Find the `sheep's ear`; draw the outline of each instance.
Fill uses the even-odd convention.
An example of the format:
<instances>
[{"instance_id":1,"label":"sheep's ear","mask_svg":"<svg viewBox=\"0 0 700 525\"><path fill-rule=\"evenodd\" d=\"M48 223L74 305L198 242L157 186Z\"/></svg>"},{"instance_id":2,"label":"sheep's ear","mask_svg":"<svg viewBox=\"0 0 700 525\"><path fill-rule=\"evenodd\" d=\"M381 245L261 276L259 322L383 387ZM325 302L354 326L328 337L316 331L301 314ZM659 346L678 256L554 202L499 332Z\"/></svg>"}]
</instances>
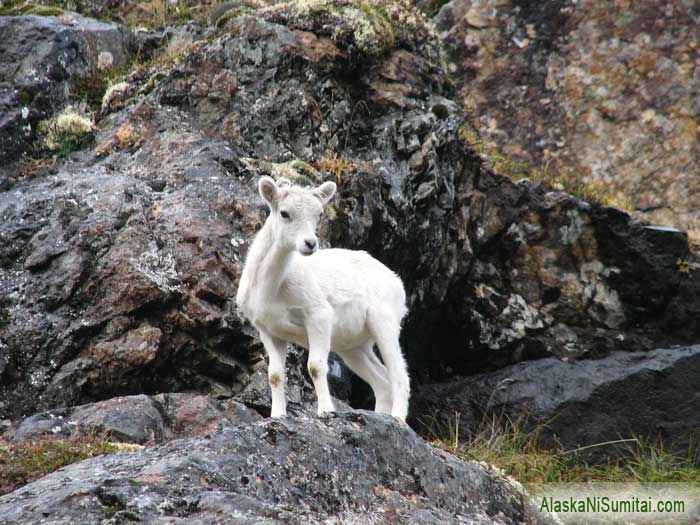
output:
<instances>
[{"instance_id":1,"label":"sheep's ear","mask_svg":"<svg viewBox=\"0 0 700 525\"><path fill-rule=\"evenodd\" d=\"M265 176L259 180L258 186L259 192L264 201L271 207L276 205L278 197L278 189L276 183L271 177Z\"/></svg>"},{"instance_id":2,"label":"sheep's ear","mask_svg":"<svg viewBox=\"0 0 700 525\"><path fill-rule=\"evenodd\" d=\"M336 184L331 181L327 181L317 188L312 191L321 201L324 204L328 203L336 192Z\"/></svg>"}]
</instances>

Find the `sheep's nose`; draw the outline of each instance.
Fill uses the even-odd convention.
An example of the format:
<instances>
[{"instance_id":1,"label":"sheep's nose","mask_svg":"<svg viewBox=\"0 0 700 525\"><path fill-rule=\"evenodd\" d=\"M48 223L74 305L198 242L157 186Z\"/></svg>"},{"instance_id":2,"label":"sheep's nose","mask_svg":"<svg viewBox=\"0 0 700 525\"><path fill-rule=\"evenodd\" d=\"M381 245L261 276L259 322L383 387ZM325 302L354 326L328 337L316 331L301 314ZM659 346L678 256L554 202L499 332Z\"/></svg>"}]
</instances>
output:
<instances>
[{"instance_id":1,"label":"sheep's nose","mask_svg":"<svg viewBox=\"0 0 700 525\"><path fill-rule=\"evenodd\" d=\"M304 240L306 247L310 250L315 250L317 246L317 240L314 238L308 238Z\"/></svg>"}]
</instances>

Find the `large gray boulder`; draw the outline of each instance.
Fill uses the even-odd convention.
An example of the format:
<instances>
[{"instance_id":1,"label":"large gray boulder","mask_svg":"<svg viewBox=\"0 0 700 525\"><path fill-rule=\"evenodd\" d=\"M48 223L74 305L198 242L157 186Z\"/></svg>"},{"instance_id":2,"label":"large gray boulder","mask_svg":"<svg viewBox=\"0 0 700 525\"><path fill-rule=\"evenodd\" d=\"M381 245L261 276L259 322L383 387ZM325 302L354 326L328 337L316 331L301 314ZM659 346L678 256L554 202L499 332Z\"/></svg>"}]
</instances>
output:
<instances>
[{"instance_id":1,"label":"large gray boulder","mask_svg":"<svg viewBox=\"0 0 700 525\"><path fill-rule=\"evenodd\" d=\"M78 435L89 436L94 435L121 442L141 444L167 441L175 438L199 435L211 434L223 428L252 423L262 418L257 412L231 399L219 401L205 395L182 393L178 394L160 394L153 396L140 395L120 397L89 404L52 410L32 415L5 431L4 437L10 441L17 443L46 438L68 438Z\"/></svg>"},{"instance_id":2,"label":"large gray boulder","mask_svg":"<svg viewBox=\"0 0 700 525\"><path fill-rule=\"evenodd\" d=\"M209 437L181 439L135 452L98 457L66 467L0 498L0 524L20 525L39 522L53 524L104 524L134 521L150 524L273 523L311 524L326 523L501 524L522 523L529 508L529 498L498 474L478 462L464 462L430 446L406 426L388 416L361 411L319 418L304 415L261 422L215 433Z\"/></svg>"},{"instance_id":3,"label":"large gray boulder","mask_svg":"<svg viewBox=\"0 0 700 525\"><path fill-rule=\"evenodd\" d=\"M618 352L601 359L565 362L552 358L516 364L492 373L481 374L443 384L421 385L414 401L422 406L418 412L434 415L440 422L454 421L455 413L459 413L459 426L465 433L477 432L494 419L503 423L519 421L524 427L543 425L540 434L545 441L557 442L566 448L585 447L620 439L640 437L652 440L659 438L671 449L686 453L700 426L700 346L657 350L650 352ZM589 449L598 456L616 452L614 447L601 446Z\"/></svg>"}]
</instances>

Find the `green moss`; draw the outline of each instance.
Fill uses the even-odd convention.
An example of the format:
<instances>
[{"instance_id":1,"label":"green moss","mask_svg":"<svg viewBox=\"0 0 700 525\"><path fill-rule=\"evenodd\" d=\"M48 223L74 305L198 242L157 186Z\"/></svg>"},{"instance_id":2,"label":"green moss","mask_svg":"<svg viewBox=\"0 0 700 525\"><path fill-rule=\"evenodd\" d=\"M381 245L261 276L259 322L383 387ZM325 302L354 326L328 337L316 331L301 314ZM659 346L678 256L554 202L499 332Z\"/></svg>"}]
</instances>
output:
<instances>
[{"instance_id":1,"label":"green moss","mask_svg":"<svg viewBox=\"0 0 700 525\"><path fill-rule=\"evenodd\" d=\"M16 444L0 441L0 494L7 493L29 482L44 476L66 465L104 454L110 454L118 451L117 446L103 439L92 437L82 437L63 440L51 440L45 439Z\"/></svg>"},{"instance_id":2,"label":"green moss","mask_svg":"<svg viewBox=\"0 0 700 525\"><path fill-rule=\"evenodd\" d=\"M96 74L76 79L75 83L70 95L73 100L86 103L93 111L98 110L101 106L102 99L109 83L107 75L101 74Z\"/></svg>"},{"instance_id":3,"label":"green moss","mask_svg":"<svg viewBox=\"0 0 700 525\"><path fill-rule=\"evenodd\" d=\"M30 104L33 99L33 97L30 92L25 89L20 89L18 93L18 95L19 101L21 105L26 106Z\"/></svg>"},{"instance_id":4,"label":"green moss","mask_svg":"<svg viewBox=\"0 0 700 525\"><path fill-rule=\"evenodd\" d=\"M384 48L393 48L395 44L395 35L393 26L389 17L385 10L375 8L367 2L360 2L360 7L363 12L367 14L372 23L375 27L375 38L379 41Z\"/></svg>"},{"instance_id":5,"label":"green moss","mask_svg":"<svg viewBox=\"0 0 700 525\"><path fill-rule=\"evenodd\" d=\"M51 5L37 4L26 2L17 2L11 1L9 2L4 2L2 6L0 6L0 16L38 15L41 16L57 16L62 14L66 11L57 5Z\"/></svg>"},{"instance_id":6,"label":"green moss","mask_svg":"<svg viewBox=\"0 0 700 525\"><path fill-rule=\"evenodd\" d=\"M48 16L58 16L64 13L65 11L58 7L37 5L29 8L22 13L23 14L31 15Z\"/></svg>"},{"instance_id":7,"label":"green moss","mask_svg":"<svg viewBox=\"0 0 700 525\"><path fill-rule=\"evenodd\" d=\"M232 3L232 7L219 15L220 11L216 12L216 22L218 28L224 28L230 20L253 11L257 16L271 22L283 24L293 29L312 32L320 36L329 37L341 48L370 56L379 56L391 49L399 47L414 51L419 50L437 63L440 50L439 38L430 21L407 0L290 0L267 5L260 5L256 2L244 2Z\"/></svg>"},{"instance_id":8,"label":"green moss","mask_svg":"<svg viewBox=\"0 0 700 525\"><path fill-rule=\"evenodd\" d=\"M242 2L226 2L218 5L212 10L209 16L211 24L219 28L223 27L228 21L252 12L260 6L252 2L240 1Z\"/></svg>"}]
</instances>

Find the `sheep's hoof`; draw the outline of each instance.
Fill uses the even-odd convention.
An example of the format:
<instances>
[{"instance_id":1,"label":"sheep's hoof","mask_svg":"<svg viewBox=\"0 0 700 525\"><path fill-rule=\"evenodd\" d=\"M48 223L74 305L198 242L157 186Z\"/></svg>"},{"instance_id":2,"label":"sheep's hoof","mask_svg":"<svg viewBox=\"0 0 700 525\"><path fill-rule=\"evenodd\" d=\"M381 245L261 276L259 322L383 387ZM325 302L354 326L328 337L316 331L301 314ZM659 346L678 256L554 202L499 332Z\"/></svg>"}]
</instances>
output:
<instances>
[{"instance_id":1,"label":"sheep's hoof","mask_svg":"<svg viewBox=\"0 0 700 525\"><path fill-rule=\"evenodd\" d=\"M337 414L336 414L335 410L329 410L331 411L326 411L318 412L317 415L319 419L331 419L335 418Z\"/></svg>"},{"instance_id":2,"label":"sheep's hoof","mask_svg":"<svg viewBox=\"0 0 700 525\"><path fill-rule=\"evenodd\" d=\"M398 416L393 416L392 414L392 417L402 426L408 427L406 426L408 426L405 420L402 418Z\"/></svg>"}]
</instances>

